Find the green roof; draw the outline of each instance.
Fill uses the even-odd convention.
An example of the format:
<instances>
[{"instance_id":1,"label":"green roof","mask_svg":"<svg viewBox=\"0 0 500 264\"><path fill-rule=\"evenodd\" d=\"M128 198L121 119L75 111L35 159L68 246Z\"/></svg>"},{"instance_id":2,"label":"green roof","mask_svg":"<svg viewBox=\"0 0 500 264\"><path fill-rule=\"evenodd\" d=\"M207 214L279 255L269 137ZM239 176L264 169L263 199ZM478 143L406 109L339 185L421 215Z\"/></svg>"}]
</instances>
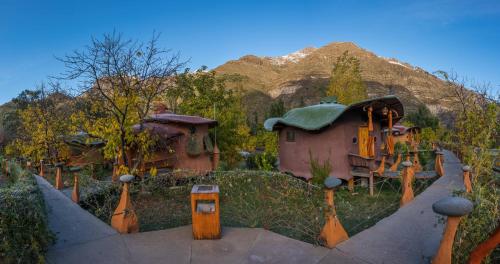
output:
<instances>
[{"instance_id":1,"label":"green roof","mask_svg":"<svg viewBox=\"0 0 500 264\"><path fill-rule=\"evenodd\" d=\"M334 123L342 114L351 110L359 109L366 105L371 104L376 105L380 110L381 106L387 105L394 109L398 112L398 118L394 119L400 119L404 113L402 104L396 96L386 96L385 97L369 99L346 106L338 103L323 103L305 107L292 109L280 118L270 118L265 121L264 126L267 130L272 131L277 124L295 127L306 130L319 130Z\"/></svg>"}]
</instances>

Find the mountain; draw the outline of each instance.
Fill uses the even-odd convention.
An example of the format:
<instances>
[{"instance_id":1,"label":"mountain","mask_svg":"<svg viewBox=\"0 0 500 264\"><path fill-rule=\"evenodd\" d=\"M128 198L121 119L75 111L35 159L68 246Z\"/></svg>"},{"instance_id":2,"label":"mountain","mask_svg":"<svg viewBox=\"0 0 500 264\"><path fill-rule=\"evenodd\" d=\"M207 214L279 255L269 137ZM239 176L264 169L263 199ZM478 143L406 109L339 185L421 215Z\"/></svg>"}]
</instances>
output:
<instances>
[{"instance_id":1,"label":"mountain","mask_svg":"<svg viewBox=\"0 0 500 264\"><path fill-rule=\"evenodd\" d=\"M260 120L264 119L270 104L269 102L281 99L288 109L305 105L316 104L325 94L334 62L345 51L359 59L362 77L366 84L369 98L393 94L399 97L404 103L406 112L415 110L419 105L424 104L434 113L446 112L451 109L453 102L449 99L442 99L451 92L445 82L422 69L394 59L381 57L350 42L335 42L319 48L309 47L283 56L273 57L246 55L236 60L232 60L215 68L217 74L239 75L243 81L236 85L244 91L244 99L248 113L258 113ZM229 84L231 88L235 88L236 84Z\"/></svg>"}]
</instances>

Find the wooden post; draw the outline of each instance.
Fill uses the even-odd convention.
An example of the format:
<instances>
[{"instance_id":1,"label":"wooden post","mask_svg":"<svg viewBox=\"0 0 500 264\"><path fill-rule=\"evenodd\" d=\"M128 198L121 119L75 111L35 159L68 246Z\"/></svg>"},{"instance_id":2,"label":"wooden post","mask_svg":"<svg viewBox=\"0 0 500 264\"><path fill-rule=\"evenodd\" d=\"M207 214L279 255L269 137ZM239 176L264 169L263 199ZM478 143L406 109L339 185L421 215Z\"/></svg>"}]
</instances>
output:
<instances>
[{"instance_id":1,"label":"wooden post","mask_svg":"<svg viewBox=\"0 0 500 264\"><path fill-rule=\"evenodd\" d=\"M413 200L414 196L412 185L414 176L414 171L412 167L412 163L408 161L406 161L401 164L404 166L402 177L402 196L400 202L400 207L404 206Z\"/></svg>"},{"instance_id":2,"label":"wooden post","mask_svg":"<svg viewBox=\"0 0 500 264\"><path fill-rule=\"evenodd\" d=\"M62 169L63 163L57 163L55 164L56 170L56 176L55 183L55 187L57 190L61 190L65 187L64 186L62 178Z\"/></svg>"},{"instance_id":3,"label":"wooden post","mask_svg":"<svg viewBox=\"0 0 500 264\"><path fill-rule=\"evenodd\" d=\"M400 163L402 158L402 154L400 153L398 153L397 159L395 163L394 161L394 164L390 167L390 171L394 171L393 172L397 171L398 166Z\"/></svg>"},{"instance_id":4,"label":"wooden post","mask_svg":"<svg viewBox=\"0 0 500 264\"><path fill-rule=\"evenodd\" d=\"M74 178L74 185L71 198L73 202L78 203L79 203L80 196L79 189L79 179L78 172L82 169L79 167L71 167L70 170L71 173L72 171Z\"/></svg>"},{"instance_id":5,"label":"wooden post","mask_svg":"<svg viewBox=\"0 0 500 264\"><path fill-rule=\"evenodd\" d=\"M218 167L218 166L220 159L220 151L217 145L218 144L214 144L213 153L212 166L212 170L215 171Z\"/></svg>"},{"instance_id":6,"label":"wooden post","mask_svg":"<svg viewBox=\"0 0 500 264\"><path fill-rule=\"evenodd\" d=\"M444 173L443 161L443 157L444 153L440 151L438 151L436 152L435 169L436 173L441 177L443 176L445 172Z\"/></svg>"},{"instance_id":7,"label":"wooden post","mask_svg":"<svg viewBox=\"0 0 500 264\"><path fill-rule=\"evenodd\" d=\"M370 196L373 196L374 192L374 178L375 174L378 174L379 176L383 176L385 169L385 161L386 157L384 155L381 160L381 162L379 168L374 171L370 171L369 180L369 190Z\"/></svg>"},{"instance_id":8,"label":"wooden post","mask_svg":"<svg viewBox=\"0 0 500 264\"><path fill-rule=\"evenodd\" d=\"M414 152L413 167L415 172L419 172L422 171L422 167L419 160L418 153L419 152Z\"/></svg>"},{"instance_id":9,"label":"wooden post","mask_svg":"<svg viewBox=\"0 0 500 264\"><path fill-rule=\"evenodd\" d=\"M124 175L120 177L120 181L123 182L123 188L118 206L115 210L111 220L111 226L115 229L120 233L135 233L139 231L139 225L137 216L134 209L132 205L129 191L130 183L135 177L132 175Z\"/></svg>"},{"instance_id":10,"label":"wooden post","mask_svg":"<svg viewBox=\"0 0 500 264\"><path fill-rule=\"evenodd\" d=\"M117 162L113 163L112 177L112 181L115 182L117 182L119 178L118 175L119 166Z\"/></svg>"},{"instance_id":11,"label":"wooden post","mask_svg":"<svg viewBox=\"0 0 500 264\"><path fill-rule=\"evenodd\" d=\"M325 179L325 197L326 203L328 207L326 215L326 222L319 236L325 241L325 246L329 248L333 248L338 244L348 239L347 233L341 224L337 216L335 207L334 202L334 188L338 187L341 183L341 180L332 176L330 176Z\"/></svg>"},{"instance_id":12,"label":"wooden post","mask_svg":"<svg viewBox=\"0 0 500 264\"><path fill-rule=\"evenodd\" d=\"M463 178L464 186L465 188L468 193L472 192L472 188L470 176L470 170L471 170L470 166L463 166Z\"/></svg>"},{"instance_id":13,"label":"wooden post","mask_svg":"<svg viewBox=\"0 0 500 264\"><path fill-rule=\"evenodd\" d=\"M91 178L95 180L96 178L97 180L95 173L95 167L93 163L91 163L90 166L91 174Z\"/></svg>"},{"instance_id":14,"label":"wooden post","mask_svg":"<svg viewBox=\"0 0 500 264\"><path fill-rule=\"evenodd\" d=\"M463 198L455 197L448 197L443 199L442 199L433 204L432 208L436 213L447 216L447 221L444 233L438 251L432 260L431 264L451 264L452 248L455 235L461 216L468 214L473 210L473 204L468 200Z\"/></svg>"},{"instance_id":15,"label":"wooden post","mask_svg":"<svg viewBox=\"0 0 500 264\"><path fill-rule=\"evenodd\" d=\"M349 179L348 182L348 191L350 192L354 192L354 177L353 177Z\"/></svg>"},{"instance_id":16,"label":"wooden post","mask_svg":"<svg viewBox=\"0 0 500 264\"><path fill-rule=\"evenodd\" d=\"M471 253L469 257L468 264L481 264L482 260L494 250L500 243L500 224L490 236L489 238L477 246Z\"/></svg>"},{"instance_id":17,"label":"wooden post","mask_svg":"<svg viewBox=\"0 0 500 264\"><path fill-rule=\"evenodd\" d=\"M44 177L44 162L42 158L40 161L40 167L39 176Z\"/></svg>"}]
</instances>

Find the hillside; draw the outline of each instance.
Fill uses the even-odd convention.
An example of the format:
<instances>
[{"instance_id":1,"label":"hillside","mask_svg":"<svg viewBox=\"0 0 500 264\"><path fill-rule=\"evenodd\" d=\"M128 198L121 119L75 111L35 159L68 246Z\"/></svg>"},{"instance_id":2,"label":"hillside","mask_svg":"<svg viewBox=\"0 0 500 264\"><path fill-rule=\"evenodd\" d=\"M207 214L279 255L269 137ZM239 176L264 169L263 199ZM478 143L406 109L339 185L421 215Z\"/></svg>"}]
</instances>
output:
<instances>
[{"instance_id":1,"label":"hillside","mask_svg":"<svg viewBox=\"0 0 500 264\"><path fill-rule=\"evenodd\" d=\"M374 97L392 94L397 95L404 103L407 111L412 111L420 104L426 104L432 112L436 113L450 109L452 102L447 99L442 99L448 92L448 88L444 82L435 76L419 68L397 60L380 57L349 42L337 42L318 48L309 47L284 56L274 57L260 57L252 55L243 56L237 60L232 60L214 69L219 74L238 74L243 76L244 81L240 85L245 94L244 100L249 112L257 112L262 119L269 104L270 100L283 99L287 108L317 103L325 94L333 64L338 56L347 50L351 54L359 59L363 78L367 85L368 95Z\"/></svg>"}]
</instances>

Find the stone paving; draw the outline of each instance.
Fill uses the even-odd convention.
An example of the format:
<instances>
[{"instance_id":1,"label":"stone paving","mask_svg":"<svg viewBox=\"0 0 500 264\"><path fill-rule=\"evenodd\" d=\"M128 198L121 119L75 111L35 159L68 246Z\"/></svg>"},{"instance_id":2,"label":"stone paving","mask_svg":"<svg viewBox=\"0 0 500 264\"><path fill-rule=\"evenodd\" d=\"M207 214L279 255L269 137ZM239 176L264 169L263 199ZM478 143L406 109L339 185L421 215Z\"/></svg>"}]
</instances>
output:
<instances>
[{"instance_id":1,"label":"stone paving","mask_svg":"<svg viewBox=\"0 0 500 264\"><path fill-rule=\"evenodd\" d=\"M445 152L445 167L446 175L438 180L412 202L392 215L382 220L374 226L356 235L332 250L288 238L260 228L223 228L222 240L192 240L191 226L187 226L165 230L121 235L109 226L75 204L62 193L54 188L42 178L37 176L37 181L43 192L48 209L50 229L57 234L58 240L49 250L46 258L49 263L184 263L367 263L427 263L436 251L443 231L443 225L439 223L437 215L433 213L431 207L432 203L450 194L453 189L462 187L461 166L451 152Z\"/></svg>"}]
</instances>

